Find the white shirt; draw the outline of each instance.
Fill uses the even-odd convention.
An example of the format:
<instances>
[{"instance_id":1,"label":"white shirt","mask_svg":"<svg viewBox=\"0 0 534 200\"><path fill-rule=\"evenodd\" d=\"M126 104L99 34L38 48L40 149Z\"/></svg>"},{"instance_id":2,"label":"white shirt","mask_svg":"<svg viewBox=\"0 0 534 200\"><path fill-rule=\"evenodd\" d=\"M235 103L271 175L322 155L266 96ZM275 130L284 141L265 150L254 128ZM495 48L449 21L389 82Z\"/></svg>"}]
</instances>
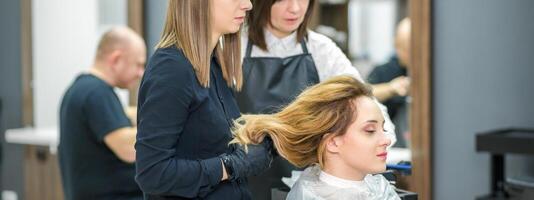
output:
<instances>
[{"instance_id":1,"label":"white shirt","mask_svg":"<svg viewBox=\"0 0 534 200\"><path fill-rule=\"evenodd\" d=\"M350 75L362 82L365 82L357 69L353 66L351 62L336 44L330 39L323 35L310 30L308 30L308 40L305 42L309 53L311 54L321 82L331 77L341 75ZM264 51L257 46L253 45L251 52L251 57L278 57L283 58L303 53L303 49L296 39L297 31L283 38L279 38L275 36L269 31L264 28L264 34L268 51ZM387 112L387 108L375 99L375 101L379 106L386 121L385 125L386 133L391 140L390 148L396 142L395 127L390 118ZM241 34L241 54L242 60L246 55L246 51L248 40L248 32L244 30Z\"/></svg>"},{"instance_id":2,"label":"white shirt","mask_svg":"<svg viewBox=\"0 0 534 200\"><path fill-rule=\"evenodd\" d=\"M332 40L325 36L310 30L308 32L308 40L306 41L306 45L310 54L311 54L317 70L320 81L323 81L331 77L339 75L349 75L353 76L359 80L365 82L358 71L337 45ZM275 36L269 31L265 30L264 33L268 51L264 51L254 45L251 52L251 57L278 57L283 58L303 53L303 49L296 39L296 31L289 35L283 38L279 38ZM248 33L244 31L241 35L241 55L243 59L245 56L248 39Z\"/></svg>"}]
</instances>

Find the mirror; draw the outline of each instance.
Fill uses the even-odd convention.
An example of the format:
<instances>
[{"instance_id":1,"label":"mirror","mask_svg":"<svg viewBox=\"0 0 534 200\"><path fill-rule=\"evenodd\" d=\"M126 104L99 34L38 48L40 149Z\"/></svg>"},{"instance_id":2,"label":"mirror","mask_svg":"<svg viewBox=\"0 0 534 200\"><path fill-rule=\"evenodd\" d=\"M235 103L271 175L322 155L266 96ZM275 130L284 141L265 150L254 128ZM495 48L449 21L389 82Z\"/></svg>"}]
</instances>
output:
<instances>
[{"instance_id":1,"label":"mirror","mask_svg":"<svg viewBox=\"0 0 534 200\"><path fill-rule=\"evenodd\" d=\"M393 147L400 148L409 148L410 142L409 125L409 107L411 99L409 95L409 77L408 73L409 63L410 25L409 20L401 21L408 16L408 0L382 0L378 1L358 0L347 1L341 0L323 0L316 3L314 19L312 21L312 29L329 37L343 50L361 74L363 79L373 85L373 90L379 101L387 107L390 117L396 126L397 143Z\"/></svg>"}]
</instances>

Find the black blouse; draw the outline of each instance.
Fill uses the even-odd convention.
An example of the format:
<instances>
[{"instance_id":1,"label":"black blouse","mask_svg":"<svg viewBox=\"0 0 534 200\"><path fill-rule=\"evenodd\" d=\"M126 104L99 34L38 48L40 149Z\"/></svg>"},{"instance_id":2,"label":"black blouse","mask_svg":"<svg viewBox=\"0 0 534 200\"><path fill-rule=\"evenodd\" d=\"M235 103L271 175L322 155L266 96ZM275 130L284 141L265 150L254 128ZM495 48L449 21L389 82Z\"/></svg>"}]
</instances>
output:
<instances>
[{"instance_id":1,"label":"black blouse","mask_svg":"<svg viewBox=\"0 0 534 200\"><path fill-rule=\"evenodd\" d=\"M245 180L240 180L236 182L220 181L222 177L222 166L221 161L217 156L230 150L228 143L232 137L230 128L233 120L240 116L239 110L234 98L232 90L227 86L216 58L212 58L210 70L210 83L208 88L202 87L196 78L193 67L181 50L171 47L157 50L151 58L148 64L140 86L138 102L138 129L136 147L136 180L145 194L145 199L251 199Z\"/></svg>"}]
</instances>

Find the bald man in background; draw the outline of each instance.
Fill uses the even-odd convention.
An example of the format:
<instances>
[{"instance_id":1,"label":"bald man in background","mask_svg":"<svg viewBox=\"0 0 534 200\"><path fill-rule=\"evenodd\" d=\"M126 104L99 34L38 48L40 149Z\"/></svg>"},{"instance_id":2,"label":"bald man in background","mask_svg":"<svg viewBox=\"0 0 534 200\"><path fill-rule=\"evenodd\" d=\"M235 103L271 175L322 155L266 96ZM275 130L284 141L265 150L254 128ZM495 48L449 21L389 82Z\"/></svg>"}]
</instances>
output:
<instances>
[{"instance_id":1,"label":"bald man in background","mask_svg":"<svg viewBox=\"0 0 534 200\"><path fill-rule=\"evenodd\" d=\"M132 30L125 27L115 27L104 34L99 42L94 62L88 73L80 74L69 87L63 97L60 110L60 133L59 158L63 187L66 200L100 199L142 199L142 193L134 180L135 170L135 151L134 146L137 131L133 121L129 118L114 91L115 87L126 89L132 87L143 74L146 57L146 46L142 38Z\"/></svg>"},{"instance_id":2,"label":"bald man in background","mask_svg":"<svg viewBox=\"0 0 534 200\"><path fill-rule=\"evenodd\" d=\"M409 18L405 18L398 23L395 38L395 45L396 55L391 58L388 62L373 69L367 78L369 83L372 84L373 89L373 93L377 99L385 105L388 109L388 113L396 127L397 141L394 147L406 147L407 143L406 140L409 136L407 124L407 96L409 91L410 83L407 73L410 68L410 45L411 23Z\"/></svg>"}]
</instances>

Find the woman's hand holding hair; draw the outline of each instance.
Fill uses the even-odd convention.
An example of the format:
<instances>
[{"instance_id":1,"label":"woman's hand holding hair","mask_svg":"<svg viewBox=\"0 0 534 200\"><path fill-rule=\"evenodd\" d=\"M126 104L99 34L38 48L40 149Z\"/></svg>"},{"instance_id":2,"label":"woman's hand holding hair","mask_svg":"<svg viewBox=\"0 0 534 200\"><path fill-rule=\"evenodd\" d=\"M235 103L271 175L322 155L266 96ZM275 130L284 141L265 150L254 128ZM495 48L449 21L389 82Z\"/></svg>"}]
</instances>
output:
<instances>
[{"instance_id":1,"label":"woman's hand holding hair","mask_svg":"<svg viewBox=\"0 0 534 200\"><path fill-rule=\"evenodd\" d=\"M261 143L257 144L237 145L233 152L229 154L224 154L220 156L227 174L229 180L235 180L246 177L260 174L270 167L271 163L273 159L273 145L272 141L269 137L265 137Z\"/></svg>"}]
</instances>

